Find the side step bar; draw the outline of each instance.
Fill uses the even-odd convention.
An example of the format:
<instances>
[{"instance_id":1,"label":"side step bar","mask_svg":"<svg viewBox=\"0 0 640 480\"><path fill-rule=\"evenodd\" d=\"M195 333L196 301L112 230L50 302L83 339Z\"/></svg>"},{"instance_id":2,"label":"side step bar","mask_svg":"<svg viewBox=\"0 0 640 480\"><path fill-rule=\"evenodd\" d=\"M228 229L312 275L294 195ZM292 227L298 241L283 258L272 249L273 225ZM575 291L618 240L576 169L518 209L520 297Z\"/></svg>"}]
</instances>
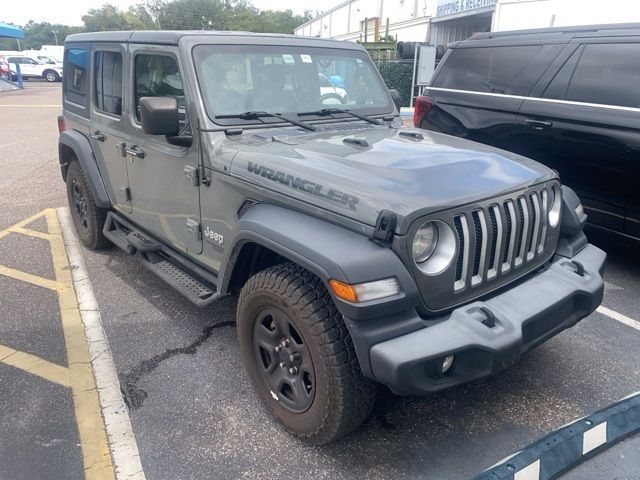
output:
<instances>
[{"instance_id":1,"label":"side step bar","mask_svg":"<svg viewBox=\"0 0 640 480\"><path fill-rule=\"evenodd\" d=\"M130 255L136 255L147 268L199 307L206 307L220 298L215 285L215 276L189 260L179 253L162 244L143 232L128 221L112 212L108 212L103 233L112 243Z\"/></svg>"}]
</instances>

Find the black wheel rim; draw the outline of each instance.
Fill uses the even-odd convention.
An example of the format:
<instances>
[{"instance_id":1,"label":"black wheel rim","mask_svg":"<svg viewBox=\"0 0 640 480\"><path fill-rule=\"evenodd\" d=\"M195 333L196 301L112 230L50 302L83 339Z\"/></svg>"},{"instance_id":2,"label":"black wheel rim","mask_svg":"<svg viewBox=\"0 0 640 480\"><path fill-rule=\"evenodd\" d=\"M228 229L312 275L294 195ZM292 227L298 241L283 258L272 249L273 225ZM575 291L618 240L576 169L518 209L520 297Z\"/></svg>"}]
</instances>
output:
<instances>
[{"instance_id":1,"label":"black wheel rim","mask_svg":"<svg viewBox=\"0 0 640 480\"><path fill-rule=\"evenodd\" d=\"M252 343L255 362L273 398L277 400L284 408L295 413L301 413L307 410L313 402L315 394L315 374L309 349L301 334L289 317L283 312L275 308L265 308L256 315L252 332Z\"/></svg>"},{"instance_id":2,"label":"black wheel rim","mask_svg":"<svg viewBox=\"0 0 640 480\"><path fill-rule=\"evenodd\" d=\"M71 186L73 210L78 226L84 234L89 233L89 220L87 212L87 204L83 193L78 183L74 179Z\"/></svg>"}]
</instances>

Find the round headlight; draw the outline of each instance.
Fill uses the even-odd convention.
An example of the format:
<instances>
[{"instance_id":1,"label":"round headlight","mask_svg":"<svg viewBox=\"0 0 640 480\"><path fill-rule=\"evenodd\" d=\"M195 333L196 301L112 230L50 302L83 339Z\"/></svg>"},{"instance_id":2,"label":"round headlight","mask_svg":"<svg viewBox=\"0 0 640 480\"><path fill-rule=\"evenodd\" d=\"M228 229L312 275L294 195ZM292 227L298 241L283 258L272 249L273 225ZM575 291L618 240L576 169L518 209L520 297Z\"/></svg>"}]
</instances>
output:
<instances>
[{"instance_id":1,"label":"round headlight","mask_svg":"<svg viewBox=\"0 0 640 480\"><path fill-rule=\"evenodd\" d=\"M412 249L414 261L419 264L428 260L435 250L438 240L438 231L433 222L427 222L419 228L414 237Z\"/></svg>"},{"instance_id":2,"label":"round headlight","mask_svg":"<svg viewBox=\"0 0 640 480\"><path fill-rule=\"evenodd\" d=\"M549 224L553 229L558 225L560 218L560 214L562 201L562 197L560 189L556 184L549 191L549 205L548 218Z\"/></svg>"},{"instance_id":3,"label":"round headlight","mask_svg":"<svg viewBox=\"0 0 640 480\"><path fill-rule=\"evenodd\" d=\"M445 223L439 220L433 220L422 224L413 237L412 254L417 267L426 275L438 275L451 265L456 251L456 238L453 229Z\"/></svg>"}]
</instances>

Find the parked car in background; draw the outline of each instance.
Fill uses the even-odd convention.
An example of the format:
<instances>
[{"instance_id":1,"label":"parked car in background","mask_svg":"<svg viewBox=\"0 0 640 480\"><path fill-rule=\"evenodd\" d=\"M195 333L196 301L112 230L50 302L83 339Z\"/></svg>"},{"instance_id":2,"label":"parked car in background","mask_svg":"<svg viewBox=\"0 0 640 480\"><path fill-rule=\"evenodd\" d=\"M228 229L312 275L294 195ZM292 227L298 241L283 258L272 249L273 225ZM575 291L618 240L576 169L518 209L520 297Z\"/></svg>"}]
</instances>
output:
<instances>
[{"instance_id":1,"label":"parked car in background","mask_svg":"<svg viewBox=\"0 0 640 480\"><path fill-rule=\"evenodd\" d=\"M563 182L576 190L582 200L591 224L626 236L640 238L640 73L640 24L627 24L568 28L560 28L477 34L468 40L452 44L435 72L431 84L415 102L414 126L480 142L522 154L546 164L559 172Z\"/></svg>"},{"instance_id":2,"label":"parked car in background","mask_svg":"<svg viewBox=\"0 0 640 480\"><path fill-rule=\"evenodd\" d=\"M53 65L62 68L63 64L62 60L39 52L37 52L27 55L45 64L49 65Z\"/></svg>"},{"instance_id":3,"label":"parked car in background","mask_svg":"<svg viewBox=\"0 0 640 480\"><path fill-rule=\"evenodd\" d=\"M4 79L8 79L10 74L10 69L9 64L5 58L1 56L0 57L0 78Z\"/></svg>"},{"instance_id":4,"label":"parked car in background","mask_svg":"<svg viewBox=\"0 0 640 480\"><path fill-rule=\"evenodd\" d=\"M27 79L32 78L41 78L45 79L49 82L56 82L62 80L62 66L47 64L28 56L16 56L18 55L6 57L11 66L11 70L14 76L17 72L16 64L20 64L20 72L23 78Z\"/></svg>"}]
</instances>

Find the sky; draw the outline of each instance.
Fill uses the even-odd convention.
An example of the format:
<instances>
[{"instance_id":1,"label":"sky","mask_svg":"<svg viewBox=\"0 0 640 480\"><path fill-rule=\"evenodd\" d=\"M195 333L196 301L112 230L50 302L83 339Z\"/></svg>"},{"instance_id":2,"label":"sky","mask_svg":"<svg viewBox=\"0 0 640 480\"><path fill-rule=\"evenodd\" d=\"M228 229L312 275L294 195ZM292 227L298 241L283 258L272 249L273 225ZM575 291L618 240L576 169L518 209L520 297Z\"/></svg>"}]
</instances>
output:
<instances>
[{"instance_id":1,"label":"sky","mask_svg":"<svg viewBox=\"0 0 640 480\"><path fill-rule=\"evenodd\" d=\"M129 6L142 2L140 0L17 0L0 0L0 21L23 25L30 20L71 25L82 25L81 17L89 9L99 7L105 3L109 3L126 10ZM290 9L300 14L306 9L316 10L318 2L313 0L252 0L253 5L261 9L268 9L279 10ZM340 2L340 0L333 0L326 2L332 5Z\"/></svg>"}]
</instances>

